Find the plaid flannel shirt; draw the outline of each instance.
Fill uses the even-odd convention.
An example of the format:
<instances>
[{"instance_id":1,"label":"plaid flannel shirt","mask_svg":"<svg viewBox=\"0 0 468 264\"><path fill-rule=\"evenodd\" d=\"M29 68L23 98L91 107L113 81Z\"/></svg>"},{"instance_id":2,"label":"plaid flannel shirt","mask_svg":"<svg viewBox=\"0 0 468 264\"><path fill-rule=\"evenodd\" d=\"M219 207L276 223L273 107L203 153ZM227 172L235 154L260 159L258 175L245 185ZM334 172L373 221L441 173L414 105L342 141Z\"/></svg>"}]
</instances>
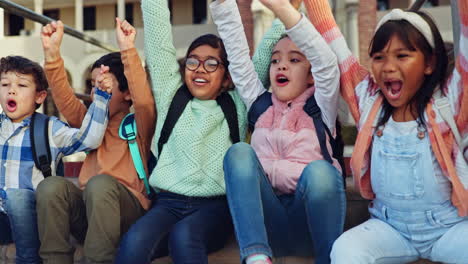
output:
<instances>
[{"instance_id":1,"label":"plaid flannel shirt","mask_svg":"<svg viewBox=\"0 0 468 264\"><path fill-rule=\"evenodd\" d=\"M0 116L0 189L17 188L35 190L37 186L44 178L41 171L35 167L30 138L30 128L31 116L18 123L13 123L3 112ZM89 108L80 129L71 128L65 123L54 117L50 117L48 134L51 152L52 162L51 166L52 170L52 175L55 175L57 162L64 156L72 154L76 152L87 151L97 148L101 144L108 122L108 106L111 95L98 89L95 89L94 101Z\"/></svg>"}]
</instances>

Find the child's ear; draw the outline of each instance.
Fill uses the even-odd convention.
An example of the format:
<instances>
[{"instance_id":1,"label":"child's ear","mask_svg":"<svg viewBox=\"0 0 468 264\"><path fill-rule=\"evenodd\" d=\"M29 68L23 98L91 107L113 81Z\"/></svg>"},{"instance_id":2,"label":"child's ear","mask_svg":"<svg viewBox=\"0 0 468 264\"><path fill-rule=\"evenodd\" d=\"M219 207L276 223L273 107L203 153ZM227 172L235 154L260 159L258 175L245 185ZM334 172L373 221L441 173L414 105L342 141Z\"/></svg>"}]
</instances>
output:
<instances>
[{"instance_id":1,"label":"child's ear","mask_svg":"<svg viewBox=\"0 0 468 264\"><path fill-rule=\"evenodd\" d=\"M312 74L309 70L309 73L306 82L307 80L308 87L313 86L315 82L313 78Z\"/></svg>"},{"instance_id":2,"label":"child's ear","mask_svg":"<svg viewBox=\"0 0 468 264\"><path fill-rule=\"evenodd\" d=\"M426 63L426 68L424 69L424 73L425 75L429 75L432 74L436 66L436 57L434 56L432 56L430 60L427 62Z\"/></svg>"},{"instance_id":3,"label":"child's ear","mask_svg":"<svg viewBox=\"0 0 468 264\"><path fill-rule=\"evenodd\" d=\"M128 89L127 91L125 91L123 95L124 95L124 100L129 101L131 101L131 97L130 92Z\"/></svg>"},{"instance_id":4,"label":"child's ear","mask_svg":"<svg viewBox=\"0 0 468 264\"><path fill-rule=\"evenodd\" d=\"M230 90L228 89L232 87L232 84L233 86L232 80L229 73L227 73L226 72L225 77L222 83L222 87L221 90L224 91Z\"/></svg>"},{"instance_id":5,"label":"child's ear","mask_svg":"<svg viewBox=\"0 0 468 264\"><path fill-rule=\"evenodd\" d=\"M41 90L43 91L36 91L35 99L35 103L40 105L41 104L44 102L47 96L47 91L45 90Z\"/></svg>"}]
</instances>

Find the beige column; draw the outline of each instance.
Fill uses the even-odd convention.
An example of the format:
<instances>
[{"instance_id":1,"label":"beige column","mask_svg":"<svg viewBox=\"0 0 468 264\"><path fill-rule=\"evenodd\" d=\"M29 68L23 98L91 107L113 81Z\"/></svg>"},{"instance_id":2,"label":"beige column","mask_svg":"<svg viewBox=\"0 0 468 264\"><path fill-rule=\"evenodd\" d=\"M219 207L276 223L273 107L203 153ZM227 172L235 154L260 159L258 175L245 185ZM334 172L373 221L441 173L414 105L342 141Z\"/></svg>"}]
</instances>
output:
<instances>
[{"instance_id":1,"label":"beige column","mask_svg":"<svg viewBox=\"0 0 468 264\"><path fill-rule=\"evenodd\" d=\"M122 20L124 20L126 16L125 15L125 0L117 0L117 16Z\"/></svg>"},{"instance_id":2,"label":"beige column","mask_svg":"<svg viewBox=\"0 0 468 264\"><path fill-rule=\"evenodd\" d=\"M74 24L75 29L79 31L83 31L84 26L82 25L84 24L83 21L83 0L75 0L75 26Z\"/></svg>"},{"instance_id":3,"label":"beige column","mask_svg":"<svg viewBox=\"0 0 468 264\"><path fill-rule=\"evenodd\" d=\"M4 19L4 9L2 8L0 8L0 39L4 38L4 26L5 28Z\"/></svg>"},{"instance_id":4,"label":"beige column","mask_svg":"<svg viewBox=\"0 0 468 264\"><path fill-rule=\"evenodd\" d=\"M34 0L34 11L37 13L42 15L43 13L43 0ZM42 24L36 22L34 25L35 25L34 29L34 33L35 35L39 35L42 27Z\"/></svg>"}]
</instances>

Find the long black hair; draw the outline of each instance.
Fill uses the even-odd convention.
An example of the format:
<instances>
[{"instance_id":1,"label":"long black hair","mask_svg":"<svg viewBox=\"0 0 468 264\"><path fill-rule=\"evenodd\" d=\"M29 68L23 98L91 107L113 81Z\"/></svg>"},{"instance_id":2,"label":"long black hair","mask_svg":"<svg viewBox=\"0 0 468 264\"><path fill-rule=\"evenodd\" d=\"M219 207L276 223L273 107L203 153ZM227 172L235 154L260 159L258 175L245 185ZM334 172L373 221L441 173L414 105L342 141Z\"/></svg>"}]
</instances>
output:
<instances>
[{"instance_id":1,"label":"long black hair","mask_svg":"<svg viewBox=\"0 0 468 264\"><path fill-rule=\"evenodd\" d=\"M418 123L425 127L424 111L432 96L435 89L439 86L441 90L447 79L448 56L440 33L431 17L424 12L416 11L415 13L424 19L430 27L434 40L435 47L433 49L425 37L412 24L405 20L389 20L380 27L375 34L370 44L369 51L369 56L373 56L377 52L383 50L391 38L395 36L399 38L409 50L415 51L418 50L422 52L426 61L424 63L428 63L435 57L435 67L433 73L426 76L423 83L420 88L415 94L409 103L410 111L416 106L416 112L418 116ZM393 113L394 108L384 99L382 114L378 123L379 126L385 124Z\"/></svg>"}]
</instances>

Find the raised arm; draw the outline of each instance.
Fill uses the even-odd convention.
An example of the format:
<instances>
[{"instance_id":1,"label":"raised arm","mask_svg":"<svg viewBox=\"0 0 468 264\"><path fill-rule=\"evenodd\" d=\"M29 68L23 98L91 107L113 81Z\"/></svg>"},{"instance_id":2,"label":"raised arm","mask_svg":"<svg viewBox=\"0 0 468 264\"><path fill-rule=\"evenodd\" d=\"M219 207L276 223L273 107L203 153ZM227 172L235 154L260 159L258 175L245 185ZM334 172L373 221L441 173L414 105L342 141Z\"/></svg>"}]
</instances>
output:
<instances>
[{"instance_id":1,"label":"raised arm","mask_svg":"<svg viewBox=\"0 0 468 264\"><path fill-rule=\"evenodd\" d=\"M276 44L281 38L285 34L285 28L283 24L279 19L275 19L272 24L271 28L267 31L263 37L252 58L253 63L258 76L264 87L268 89L270 87L271 83L270 84L269 70L271 59L271 55L274 48Z\"/></svg>"},{"instance_id":2,"label":"raised arm","mask_svg":"<svg viewBox=\"0 0 468 264\"><path fill-rule=\"evenodd\" d=\"M176 56L176 50L173 45L172 34L170 20L170 13L167 0L142 0L142 9L144 25L144 40L146 60L151 78L152 87L158 113L161 113L161 109L165 109L166 112L174 95L177 90L182 84L182 80L179 71L179 65Z\"/></svg>"},{"instance_id":3,"label":"raised arm","mask_svg":"<svg viewBox=\"0 0 468 264\"><path fill-rule=\"evenodd\" d=\"M65 118L71 127L79 128L86 114L87 110L84 104L75 96L73 88L69 84L65 69L63 60L60 53L60 48L64 33L62 21L57 21L44 26L41 33L41 38L45 60L45 73L50 87L52 91L52 97L59 111Z\"/></svg>"},{"instance_id":4,"label":"raised arm","mask_svg":"<svg viewBox=\"0 0 468 264\"><path fill-rule=\"evenodd\" d=\"M348 104L352 115L355 120L359 120L360 115L359 110L359 95L356 94L367 93L367 87L361 86L359 91L355 91L355 89L361 81L363 81L369 75L367 70L360 65L357 58L352 54L346 43L345 39L337 25L328 2L328 0L304 0L305 5L311 22L329 45L337 57L341 73L340 86L341 93L343 97Z\"/></svg>"},{"instance_id":5,"label":"raised arm","mask_svg":"<svg viewBox=\"0 0 468 264\"><path fill-rule=\"evenodd\" d=\"M459 51L456 60L456 65L448 87L448 95L449 99L452 103L452 107L454 111L457 124L462 137L464 138L468 137L468 2L465 0L458 0L458 11L460 23L460 28Z\"/></svg>"},{"instance_id":6,"label":"raised arm","mask_svg":"<svg viewBox=\"0 0 468 264\"><path fill-rule=\"evenodd\" d=\"M156 121L156 112L154 100L146 73L143 67L139 56L134 44L136 36L136 29L126 21L121 22L119 18L116 18L116 37L121 53L122 61L124 65L124 73L128 82L128 85L135 112L135 119L137 127L139 142L140 146L140 150L144 150L146 157L150 147L150 143L154 132Z\"/></svg>"},{"instance_id":7,"label":"raised arm","mask_svg":"<svg viewBox=\"0 0 468 264\"><path fill-rule=\"evenodd\" d=\"M218 32L224 43L228 55L229 65L229 71L234 84L247 108L249 109L258 96L265 92L265 89L259 79L249 55L249 49L238 8L235 0L219 0L212 3L210 6L213 19L218 28Z\"/></svg>"},{"instance_id":8,"label":"raised arm","mask_svg":"<svg viewBox=\"0 0 468 264\"><path fill-rule=\"evenodd\" d=\"M108 119L108 106L111 96L110 94L105 91L99 89L95 89L94 100L90 106L84 118L81 126L79 129L66 127L66 125L56 119L52 119L53 123L52 129L49 132L49 138L52 139L53 147L57 147L59 151L65 155L69 155L81 151L88 151L96 148L100 145L107 127Z\"/></svg>"}]
</instances>

